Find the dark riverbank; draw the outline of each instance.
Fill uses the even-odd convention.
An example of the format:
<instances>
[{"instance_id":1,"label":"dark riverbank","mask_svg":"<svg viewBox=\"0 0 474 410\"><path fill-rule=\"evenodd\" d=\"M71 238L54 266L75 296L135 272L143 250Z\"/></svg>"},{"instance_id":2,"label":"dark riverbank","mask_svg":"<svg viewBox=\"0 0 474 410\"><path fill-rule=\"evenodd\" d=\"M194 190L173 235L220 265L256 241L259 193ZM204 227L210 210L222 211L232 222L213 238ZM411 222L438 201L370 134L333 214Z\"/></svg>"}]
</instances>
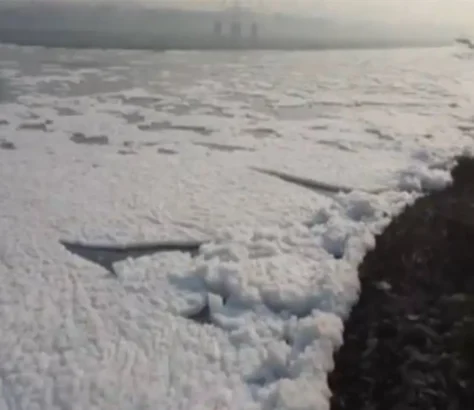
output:
<instances>
[{"instance_id":1,"label":"dark riverbank","mask_svg":"<svg viewBox=\"0 0 474 410\"><path fill-rule=\"evenodd\" d=\"M367 254L359 269L362 290L359 302L354 307L345 325L344 344L335 357L335 368L328 378L333 394L331 409L338 410L447 409L451 410L474 408L474 159L461 158L453 171L454 184L442 191L430 194L418 200L397 217L377 239L375 249Z\"/></svg>"},{"instance_id":2,"label":"dark riverbank","mask_svg":"<svg viewBox=\"0 0 474 410\"><path fill-rule=\"evenodd\" d=\"M30 46L37 46L67 48L127 49L160 51L169 50L311 50L344 49L390 48L409 47L435 47L449 44L438 40L399 40L379 38L370 39L358 38L324 38L320 37L315 39L281 38L262 38L255 40L244 38L239 41L234 41L226 37L217 37L211 34L195 36L187 35L174 35L170 36L139 32L112 32L33 29L0 28L0 43Z\"/></svg>"}]
</instances>

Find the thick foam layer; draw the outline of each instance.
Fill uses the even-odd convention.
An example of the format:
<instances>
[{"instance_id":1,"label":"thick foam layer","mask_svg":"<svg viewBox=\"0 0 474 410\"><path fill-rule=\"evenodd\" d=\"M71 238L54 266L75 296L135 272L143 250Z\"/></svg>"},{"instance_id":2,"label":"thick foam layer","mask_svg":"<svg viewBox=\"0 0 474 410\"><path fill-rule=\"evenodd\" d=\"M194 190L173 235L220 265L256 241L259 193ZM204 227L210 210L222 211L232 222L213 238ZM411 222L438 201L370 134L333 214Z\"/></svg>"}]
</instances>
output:
<instances>
[{"instance_id":1,"label":"thick foam layer","mask_svg":"<svg viewBox=\"0 0 474 410\"><path fill-rule=\"evenodd\" d=\"M325 376L333 366L332 355L342 342L342 322L358 295L357 265L391 217L426 190L437 189L449 183L450 159L470 145L471 106L469 88L459 85L472 74L467 62L453 59L446 50L353 53L349 52L235 54L79 52L9 48L0 68L9 93L0 113L0 141L12 142L16 149L0 149L0 278L0 322L1 404L19 409L127 409L131 408L280 410L327 409L330 395ZM168 252L113 261L114 280L103 266L62 247L60 240L117 245L150 241L206 242L196 253ZM294 183L298 178L346 188L343 192L305 189ZM290 176L286 180L254 171L255 167Z\"/></svg>"}]
</instances>

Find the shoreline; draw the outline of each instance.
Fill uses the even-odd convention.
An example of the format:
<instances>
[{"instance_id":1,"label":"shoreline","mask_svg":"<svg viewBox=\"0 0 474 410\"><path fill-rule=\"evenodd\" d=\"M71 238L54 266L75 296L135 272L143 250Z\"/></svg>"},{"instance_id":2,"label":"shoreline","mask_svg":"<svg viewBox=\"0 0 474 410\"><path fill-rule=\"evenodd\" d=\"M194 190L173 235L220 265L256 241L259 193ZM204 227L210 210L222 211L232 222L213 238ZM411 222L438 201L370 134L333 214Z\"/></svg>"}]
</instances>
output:
<instances>
[{"instance_id":1,"label":"shoreline","mask_svg":"<svg viewBox=\"0 0 474 410\"><path fill-rule=\"evenodd\" d=\"M383 38L377 40L360 38L325 38L321 37L316 39L294 38L261 38L253 41L249 38L244 38L239 41L224 37L216 37L212 34L195 36L167 36L148 33L140 33L128 32L124 33L84 31L13 29L0 28L0 44L8 44L22 46L35 46L53 48L147 50L158 52L175 50L192 51L263 51L267 50L284 51L354 50L363 49L386 49L432 47L440 47L452 45L450 41L420 40L398 40Z\"/></svg>"},{"instance_id":2,"label":"shoreline","mask_svg":"<svg viewBox=\"0 0 474 410\"><path fill-rule=\"evenodd\" d=\"M345 323L344 342L340 350L334 354L335 369L327 376L332 393L331 410L384 409L468 409L474 401L474 280L472 273L474 266L474 255L470 245L474 240L474 185L474 158L460 157L452 171L453 183L448 187L420 198L401 212L376 239L376 247L367 253L359 268L361 287L360 297Z\"/></svg>"}]
</instances>

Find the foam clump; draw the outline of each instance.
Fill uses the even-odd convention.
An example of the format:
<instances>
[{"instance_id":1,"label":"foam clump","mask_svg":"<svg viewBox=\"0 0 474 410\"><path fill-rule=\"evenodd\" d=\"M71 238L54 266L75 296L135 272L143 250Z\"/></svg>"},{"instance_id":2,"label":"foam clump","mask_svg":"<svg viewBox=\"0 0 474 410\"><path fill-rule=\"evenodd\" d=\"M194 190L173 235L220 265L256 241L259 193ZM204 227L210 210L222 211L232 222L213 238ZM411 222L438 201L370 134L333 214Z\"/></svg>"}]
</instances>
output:
<instances>
[{"instance_id":1,"label":"foam clump","mask_svg":"<svg viewBox=\"0 0 474 410\"><path fill-rule=\"evenodd\" d=\"M438 169L431 169L423 164L415 164L403 170L399 173L399 181L398 186L399 190L420 192L435 191L442 189L452 182L451 176L448 170Z\"/></svg>"},{"instance_id":2,"label":"foam clump","mask_svg":"<svg viewBox=\"0 0 474 410\"><path fill-rule=\"evenodd\" d=\"M201 280L206 290L211 323L229 333L229 340L238 351L261 351L252 360L253 365L247 364L247 383L258 386L256 394L263 403L271 403L278 408L292 409L309 408L319 401L322 409L327 405L329 394L324 375L332 368L332 352L342 344L342 322L359 293L359 282L356 271L358 260L350 254L362 255L373 243L373 237L364 220L374 220L381 212L378 205L373 205L368 197L356 193L339 198L339 204L317 210L312 226L296 225L274 228L238 231L233 241L231 235L221 236L219 241L202 246L199 255L187 275ZM310 382L313 393L300 401L291 400L291 391L306 388Z\"/></svg>"},{"instance_id":3,"label":"foam clump","mask_svg":"<svg viewBox=\"0 0 474 410\"><path fill-rule=\"evenodd\" d=\"M307 224L291 224L253 229L246 227L219 233L217 241L201 246L200 253L184 276L199 278L206 294L211 324L227 333L229 341L242 361L244 380L259 405L288 410L312 408L327 409L330 395L325 376L334 366L332 355L342 344L343 322L359 295L360 289L357 267L368 250L374 248L376 236L392 218L417 197L417 193L389 190L379 194L355 191L335 195L332 200L321 205ZM311 391L295 399L295 391Z\"/></svg>"}]
</instances>

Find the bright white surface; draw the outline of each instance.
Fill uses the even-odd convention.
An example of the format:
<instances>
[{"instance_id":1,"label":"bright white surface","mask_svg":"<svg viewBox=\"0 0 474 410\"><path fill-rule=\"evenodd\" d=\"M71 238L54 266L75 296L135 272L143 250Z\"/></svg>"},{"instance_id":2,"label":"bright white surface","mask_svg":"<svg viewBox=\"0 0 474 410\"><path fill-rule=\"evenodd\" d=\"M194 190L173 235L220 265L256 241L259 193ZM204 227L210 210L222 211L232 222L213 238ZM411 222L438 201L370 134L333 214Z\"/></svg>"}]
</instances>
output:
<instances>
[{"instance_id":1,"label":"bright white surface","mask_svg":"<svg viewBox=\"0 0 474 410\"><path fill-rule=\"evenodd\" d=\"M355 52L230 54L196 53L80 52L0 47L0 139L15 143L17 150L0 150L0 383L0 409L264 409L299 410L328 408L327 372L332 368L332 353L342 342L342 321L358 294L357 265L392 215L416 198L421 189L437 189L449 182L450 158L471 147L473 131L471 61L455 58L453 49ZM103 269L73 255L60 246L59 239L120 242L188 238L213 240L202 248L197 258L175 252L117 263L118 280L111 279ZM355 187L351 194L327 195L310 191L252 170L251 166L272 169L328 183ZM185 318L209 303L213 324L204 326ZM85 137L107 136L108 145L77 144L70 139L76 132ZM379 196L362 191L386 187Z\"/></svg>"}]
</instances>

